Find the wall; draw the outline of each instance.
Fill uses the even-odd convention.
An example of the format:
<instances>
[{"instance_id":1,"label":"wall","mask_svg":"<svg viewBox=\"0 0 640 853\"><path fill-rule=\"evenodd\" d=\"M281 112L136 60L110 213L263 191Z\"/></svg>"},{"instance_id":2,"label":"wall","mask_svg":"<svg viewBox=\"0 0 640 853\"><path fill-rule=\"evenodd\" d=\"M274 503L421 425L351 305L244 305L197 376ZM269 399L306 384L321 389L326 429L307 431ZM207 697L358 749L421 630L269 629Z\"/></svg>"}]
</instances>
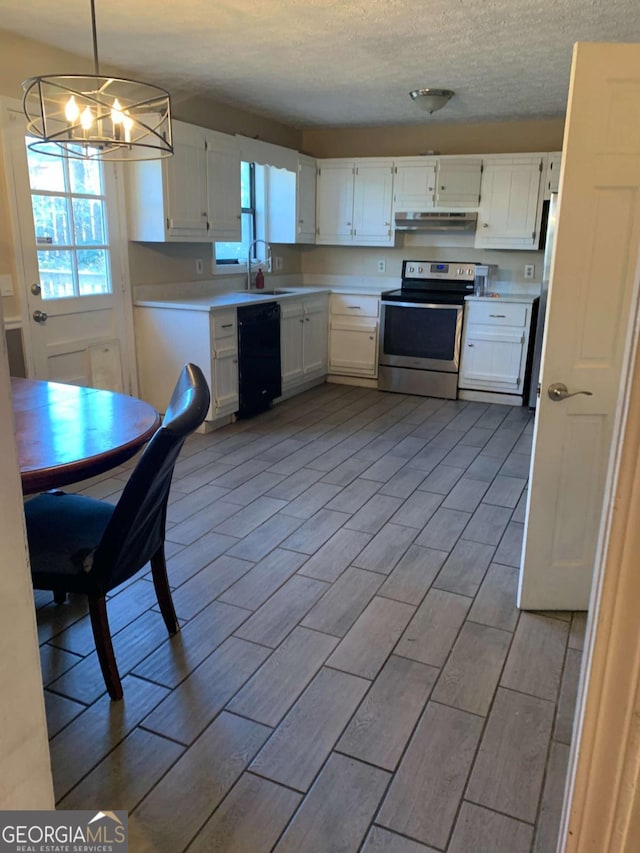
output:
<instances>
[{"instance_id":1,"label":"wall","mask_svg":"<svg viewBox=\"0 0 640 853\"><path fill-rule=\"evenodd\" d=\"M466 247L435 247L425 236L409 238L396 236L396 247L388 248L311 246L302 248L302 269L304 274L364 276L376 287L399 287L403 259L443 261L464 261L498 265L497 278L498 289L517 291L541 283L543 253L522 251L515 252L477 249ZM524 264L535 264L534 280L524 280ZM378 260L385 260L385 273L378 273ZM391 277L398 281L390 281Z\"/></svg>"},{"instance_id":2,"label":"wall","mask_svg":"<svg viewBox=\"0 0 640 853\"><path fill-rule=\"evenodd\" d=\"M413 156L433 152L443 154L478 154L561 150L563 137L564 117L549 119L461 124L429 123L427 119L422 125L395 127L375 127L304 129L302 135L302 150L314 157Z\"/></svg>"},{"instance_id":3,"label":"wall","mask_svg":"<svg viewBox=\"0 0 640 853\"><path fill-rule=\"evenodd\" d=\"M0 336L0 427L3 437L0 447L0 540L2 544L2 584L0 590L0 681L2 688L0 695L0 810L15 809L53 809L53 796L34 606L29 569L26 558L24 521L16 446L13 431L12 401L4 336ZM0 305L0 326L2 322L2 310Z\"/></svg>"}]
</instances>

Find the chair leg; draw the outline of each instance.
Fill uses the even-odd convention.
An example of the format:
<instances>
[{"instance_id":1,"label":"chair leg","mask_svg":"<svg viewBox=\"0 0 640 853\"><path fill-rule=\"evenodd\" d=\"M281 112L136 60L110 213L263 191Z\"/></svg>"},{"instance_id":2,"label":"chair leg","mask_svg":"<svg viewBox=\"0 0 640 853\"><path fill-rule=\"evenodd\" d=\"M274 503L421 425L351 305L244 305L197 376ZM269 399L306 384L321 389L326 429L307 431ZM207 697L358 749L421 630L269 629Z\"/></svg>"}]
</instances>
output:
<instances>
[{"instance_id":1,"label":"chair leg","mask_svg":"<svg viewBox=\"0 0 640 853\"><path fill-rule=\"evenodd\" d=\"M160 609L162 615L169 634L172 635L178 632L180 628L175 611L169 586L164 549L164 545L161 545L157 552L153 555L150 561L153 581Z\"/></svg>"},{"instance_id":2,"label":"chair leg","mask_svg":"<svg viewBox=\"0 0 640 853\"><path fill-rule=\"evenodd\" d=\"M123 692L112 643L106 608L106 600L104 596L90 596L88 597L90 617L97 653L107 690L112 700L122 700Z\"/></svg>"},{"instance_id":3,"label":"chair leg","mask_svg":"<svg viewBox=\"0 0 640 853\"><path fill-rule=\"evenodd\" d=\"M59 605L64 604L66 600L67 595L65 591L55 590L53 596L54 602Z\"/></svg>"}]
</instances>

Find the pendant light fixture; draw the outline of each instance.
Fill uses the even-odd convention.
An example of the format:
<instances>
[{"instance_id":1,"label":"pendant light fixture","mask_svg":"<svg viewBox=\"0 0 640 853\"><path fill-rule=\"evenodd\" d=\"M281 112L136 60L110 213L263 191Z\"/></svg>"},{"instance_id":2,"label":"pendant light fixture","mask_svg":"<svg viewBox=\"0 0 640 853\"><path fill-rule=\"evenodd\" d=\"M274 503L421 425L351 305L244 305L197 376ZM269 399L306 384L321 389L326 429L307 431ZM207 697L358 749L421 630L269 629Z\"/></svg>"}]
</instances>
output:
<instances>
[{"instance_id":1,"label":"pendant light fixture","mask_svg":"<svg viewBox=\"0 0 640 853\"><path fill-rule=\"evenodd\" d=\"M159 159L173 154L170 97L167 91L157 86L133 80L100 75L98 55L95 12L95 0L90 0L95 75L56 75L32 77L23 82L23 108L28 121L27 134L35 138L28 147L40 153L77 159L93 159L116 161Z\"/></svg>"},{"instance_id":2,"label":"pendant light fixture","mask_svg":"<svg viewBox=\"0 0 640 853\"><path fill-rule=\"evenodd\" d=\"M430 114L444 107L455 94L452 90L427 88L413 90L409 93L410 97L423 109Z\"/></svg>"}]
</instances>

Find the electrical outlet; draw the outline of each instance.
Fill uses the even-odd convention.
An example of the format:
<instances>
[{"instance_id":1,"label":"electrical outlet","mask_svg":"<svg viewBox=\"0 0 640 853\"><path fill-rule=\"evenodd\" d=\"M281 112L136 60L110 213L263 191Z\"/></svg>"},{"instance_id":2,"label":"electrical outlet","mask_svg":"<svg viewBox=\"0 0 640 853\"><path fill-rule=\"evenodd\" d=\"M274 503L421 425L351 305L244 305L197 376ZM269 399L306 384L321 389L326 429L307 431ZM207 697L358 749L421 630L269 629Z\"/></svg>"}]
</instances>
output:
<instances>
[{"instance_id":1,"label":"electrical outlet","mask_svg":"<svg viewBox=\"0 0 640 853\"><path fill-rule=\"evenodd\" d=\"M524 279L530 279L534 278L535 270L535 264L526 264L524 267Z\"/></svg>"},{"instance_id":2,"label":"electrical outlet","mask_svg":"<svg viewBox=\"0 0 640 853\"><path fill-rule=\"evenodd\" d=\"M385 273L386 271L386 261L383 259L379 259L377 264L377 268L379 273Z\"/></svg>"},{"instance_id":3,"label":"electrical outlet","mask_svg":"<svg viewBox=\"0 0 640 853\"><path fill-rule=\"evenodd\" d=\"M275 271L282 271L283 269L283 257L281 256L275 256L274 260L275 266Z\"/></svg>"},{"instance_id":4,"label":"electrical outlet","mask_svg":"<svg viewBox=\"0 0 640 853\"><path fill-rule=\"evenodd\" d=\"M203 259L199 258L195 261L196 274L200 275L203 274Z\"/></svg>"}]
</instances>

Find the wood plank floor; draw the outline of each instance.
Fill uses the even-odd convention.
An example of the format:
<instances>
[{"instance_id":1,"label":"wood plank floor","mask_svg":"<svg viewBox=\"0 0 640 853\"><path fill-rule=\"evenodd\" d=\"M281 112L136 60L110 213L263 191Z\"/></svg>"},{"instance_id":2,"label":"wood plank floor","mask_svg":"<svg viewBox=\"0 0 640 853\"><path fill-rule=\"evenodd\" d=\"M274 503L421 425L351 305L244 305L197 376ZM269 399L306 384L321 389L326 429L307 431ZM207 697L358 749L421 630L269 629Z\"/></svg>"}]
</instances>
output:
<instances>
[{"instance_id":1,"label":"wood plank floor","mask_svg":"<svg viewBox=\"0 0 640 853\"><path fill-rule=\"evenodd\" d=\"M584 635L585 613L518 613L515 599L533 421L527 409L388 394L368 389L323 384L257 417L188 440L177 464L168 513L168 568L182 631L171 640L166 636L148 573L143 572L111 596L109 611L125 694L124 702L111 704L103 689L84 602L76 597L59 607L40 591L36 599L55 790L59 808L128 809L132 852L178 853L182 851L353 853L554 853ZM77 489L115 503L131 468L126 465Z\"/></svg>"}]
</instances>

